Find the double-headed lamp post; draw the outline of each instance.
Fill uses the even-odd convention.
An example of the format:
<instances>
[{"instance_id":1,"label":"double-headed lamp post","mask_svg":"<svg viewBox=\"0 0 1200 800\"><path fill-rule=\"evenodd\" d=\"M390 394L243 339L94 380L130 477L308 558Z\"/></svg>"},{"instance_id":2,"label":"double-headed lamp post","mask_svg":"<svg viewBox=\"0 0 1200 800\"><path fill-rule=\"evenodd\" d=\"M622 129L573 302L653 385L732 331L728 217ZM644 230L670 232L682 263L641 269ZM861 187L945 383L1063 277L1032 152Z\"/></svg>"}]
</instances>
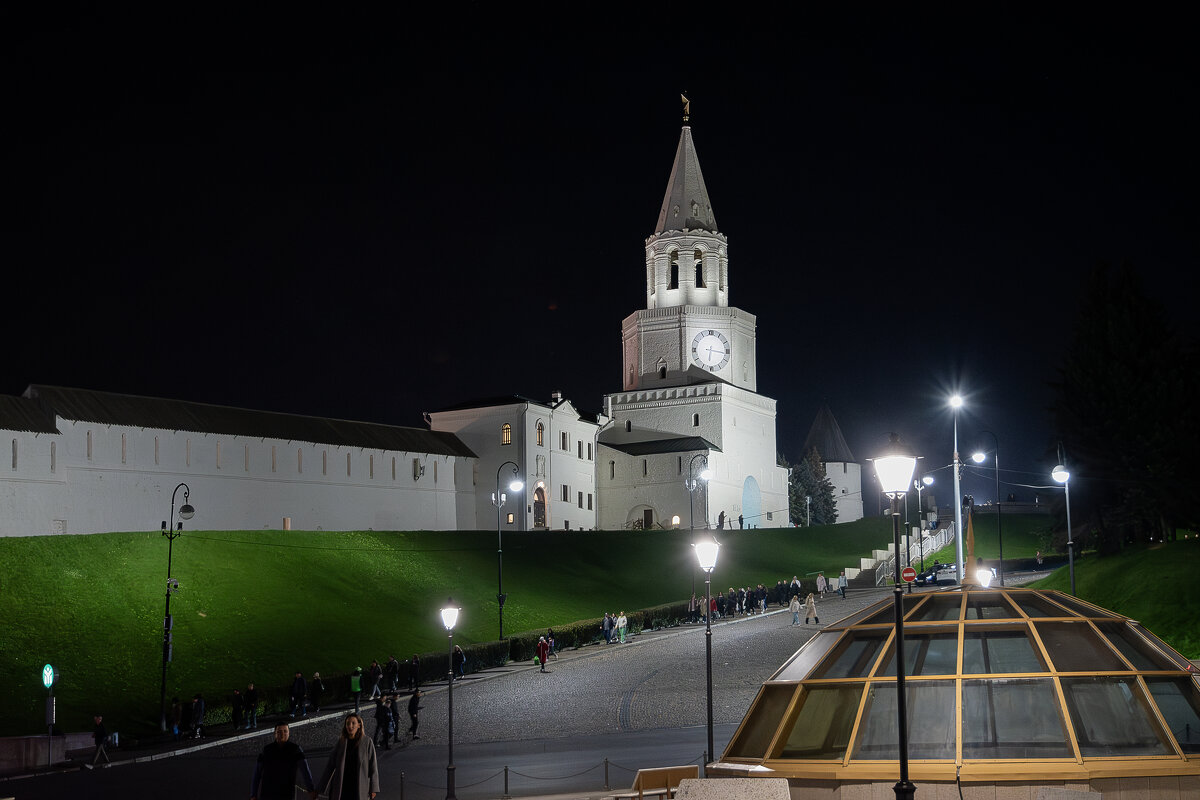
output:
<instances>
[{"instance_id":1,"label":"double-headed lamp post","mask_svg":"<svg viewBox=\"0 0 1200 800\"><path fill-rule=\"evenodd\" d=\"M960 464L958 444L958 432L957 427L958 409L962 407L964 402L962 397L956 394L950 398L949 404L953 410L953 428L954 432L953 447L953 479L955 499L956 551L956 579L960 586L964 583L965 570L963 546L963 526L961 508Z\"/></svg>"},{"instance_id":2,"label":"double-headed lamp post","mask_svg":"<svg viewBox=\"0 0 1200 800\"><path fill-rule=\"evenodd\" d=\"M453 754L453 717L452 690L454 678L453 661L453 629L457 621L461 609L454 605L452 598L448 598L447 605L440 611L443 624L448 633L448 689L447 694L448 716L448 748L447 789L446 800L456 800L455 789L455 770Z\"/></svg>"},{"instance_id":3,"label":"double-headed lamp post","mask_svg":"<svg viewBox=\"0 0 1200 800\"><path fill-rule=\"evenodd\" d=\"M998 439L992 431L981 431L992 437L994 446L993 453L994 461L996 502L997 526L999 553L999 570L998 574L1000 585L1004 586L1002 535L999 478L999 464ZM986 453L981 451L972 455L972 459L977 463L982 463L986 458Z\"/></svg>"},{"instance_id":4,"label":"double-headed lamp post","mask_svg":"<svg viewBox=\"0 0 1200 800\"><path fill-rule=\"evenodd\" d=\"M188 502L190 488L184 483L179 483L172 492L170 519L162 522L162 535L168 539L168 569L165 600L165 610L162 649L162 663L160 693L160 730L165 732L167 728L166 719L166 685L167 665L171 659L173 622L170 612L170 602L172 594L177 590L177 582L172 579L173 540L182 534L183 525L182 520L187 520L193 517L195 510ZM182 487L184 491L183 502L178 511L179 523L175 521L175 502L176 494Z\"/></svg>"},{"instance_id":5,"label":"double-headed lamp post","mask_svg":"<svg viewBox=\"0 0 1200 800\"><path fill-rule=\"evenodd\" d=\"M1076 593L1073 552L1073 539L1070 512L1069 486L1070 474L1065 465L1061 463L1052 470L1052 478L1064 486L1068 535L1067 544L1069 563L1069 570L1071 590L1073 597ZM1062 458L1061 445L1059 451L1060 461Z\"/></svg>"},{"instance_id":6,"label":"double-headed lamp post","mask_svg":"<svg viewBox=\"0 0 1200 800\"><path fill-rule=\"evenodd\" d=\"M911 485L917 459L910 449L901 443L897 434L891 434L890 442L883 455L873 460L882 490L891 500L891 513L893 520L894 546L896 551L894 598L896 678L896 691L898 720L900 777L894 789L897 800L914 800L915 786L908 780L908 747L907 718L904 674L905 670L903 628L904 609L899 556L900 539L899 530L899 504Z\"/></svg>"},{"instance_id":7,"label":"double-headed lamp post","mask_svg":"<svg viewBox=\"0 0 1200 800\"><path fill-rule=\"evenodd\" d=\"M705 638L706 644L707 702L707 730L708 760L715 760L713 736L713 701L712 678L711 609L711 577L717 561L720 545L715 539L694 544L695 553L701 569L705 572L706 578L705 612L706 626Z\"/></svg>"},{"instance_id":8,"label":"double-headed lamp post","mask_svg":"<svg viewBox=\"0 0 1200 800\"><path fill-rule=\"evenodd\" d=\"M925 475L913 484L918 493L918 508L919 530L918 540L919 546L919 554L922 573L925 570L923 556L923 536L925 527L924 514L924 509L921 497L923 486L929 486L933 484L935 480L932 475Z\"/></svg>"},{"instance_id":9,"label":"double-headed lamp post","mask_svg":"<svg viewBox=\"0 0 1200 800\"><path fill-rule=\"evenodd\" d=\"M705 484L705 530L708 526L707 482L713 477L712 471L708 466L707 454L699 453L693 456L689 464L688 477L684 482L685 487L689 493L690 526L692 542L694 546L694 494L701 486ZM702 462L703 468L698 475L694 472L697 460ZM692 584L692 596L695 596L695 574L693 569Z\"/></svg>"},{"instance_id":10,"label":"double-headed lamp post","mask_svg":"<svg viewBox=\"0 0 1200 800\"><path fill-rule=\"evenodd\" d=\"M500 476L505 467L511 465L513 478L508 485L509 490L515 494L524 488L524 483L519 477L519 467L514 461L506 461L497 469L496 490L492 496L492 501L497 510L498 560L498 590L497 597L499 609L499 639L503 639L503 610L506 599L506 595L503 590L502 552L502 526L501 511L507 500L507 494L500 491Z\"/></svg>"}]
</instances>

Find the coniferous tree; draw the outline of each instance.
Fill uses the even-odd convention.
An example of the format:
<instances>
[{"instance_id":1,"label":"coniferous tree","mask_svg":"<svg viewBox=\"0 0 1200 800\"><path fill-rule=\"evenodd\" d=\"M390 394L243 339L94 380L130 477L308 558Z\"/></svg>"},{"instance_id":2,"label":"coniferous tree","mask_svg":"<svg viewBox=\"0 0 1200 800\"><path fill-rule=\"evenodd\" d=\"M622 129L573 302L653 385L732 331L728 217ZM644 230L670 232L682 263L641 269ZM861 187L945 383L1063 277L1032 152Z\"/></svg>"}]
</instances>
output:
<instances>
[{"instance_id":1,"label":"coniferous tree","mask_svg":"<svg viewBox=\"0 0 1200 800\"><path fill-rule=\"evenodd\" d=\"M789 510L792 522L801 526L807 526L811 513L811 524L816 526L836 523L837 516L832 484L827 477L819 453L815 448L811 448L804 458L791 469L791 478L789 486ZM788 466L787 461L780 456L780 466ZM807 504L806 497L811 499Z\"/></svg>"},{"instance_id":2,"label":"coniferous tree","mask_svg":"<svg viewBox=\"0 0 1200 800\"><path fill-rule=\"evenodd\" d=\"M1189 500L1196 483L1197 420L1192 409L1200 383L1197 379L1194 347L1183 343L1160 306L1145 296L1128 265L1114 272L1102 265L1094 273L1083 296L1074 334L1057 382L1054 413L1072 476L1071 485L1075 535L1078 546L1112 552L1131 542L1174 537L1175 529L1195 521L1198 514Z\"/></svg>"}]
</instances>

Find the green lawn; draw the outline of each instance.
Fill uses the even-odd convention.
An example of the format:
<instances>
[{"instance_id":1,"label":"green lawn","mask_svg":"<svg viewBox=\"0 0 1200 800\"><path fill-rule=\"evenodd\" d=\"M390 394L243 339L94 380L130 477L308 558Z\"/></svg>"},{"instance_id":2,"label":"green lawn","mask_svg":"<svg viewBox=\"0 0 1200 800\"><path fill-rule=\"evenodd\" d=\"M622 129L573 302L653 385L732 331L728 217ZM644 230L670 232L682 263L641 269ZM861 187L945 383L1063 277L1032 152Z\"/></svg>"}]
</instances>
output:
<instances>
[{"instance_id":1,"label":"green lawn","mask_svg":"<svg viewBox=\"0 0 1200 800\"><path fill-rule=\"evenodd\" d=\"M188 698L198 691L215 700L252 680L277 696L297 669L337 677L393 654L402 659L417 653L442 653L447 641L437 613L450 595L463 610L454 640L464 646L498 638L496 532L187 532L174 542L172 571L181 588L171 601L175 625L175 658L168 673L168 694ZM86 731L92 712L101 708L131 734L157 725L167 541L157 532L0 539L0 730L0 735L44 731L41 667L49 661L61 672L56 694L61 728ZM689 532L526 533L504 535L505 634L598 619L606 611L631 611L686 600L694 583L701 595L704 575L694 568ZM829 576L892 541L887 518L871 518L848 524L815 528L720 532L721 552L713 588L776 582L824 570ZM1079 568L1080 596L1136 616L1191 658L1200 655L1193 624L1197 585L1190 572L1196 561L1169 557L1173 547L1193 556L1200 543L1194 540L1169 546L1152 568L1123 571L1091 582L1102 561L1084 559ZM989 538L982 524L976 526L977 550L987 557ZM1154 607L1151 591L1160 599L1182 594L1169 608ZM1020 521L1012 520L1012 537L1021 542ZM1009 519L1005 519L1005 556L1009 557ZM1113 584L1131 583L1129 593L1113 591Z\"/></svg>"}]
</instances>

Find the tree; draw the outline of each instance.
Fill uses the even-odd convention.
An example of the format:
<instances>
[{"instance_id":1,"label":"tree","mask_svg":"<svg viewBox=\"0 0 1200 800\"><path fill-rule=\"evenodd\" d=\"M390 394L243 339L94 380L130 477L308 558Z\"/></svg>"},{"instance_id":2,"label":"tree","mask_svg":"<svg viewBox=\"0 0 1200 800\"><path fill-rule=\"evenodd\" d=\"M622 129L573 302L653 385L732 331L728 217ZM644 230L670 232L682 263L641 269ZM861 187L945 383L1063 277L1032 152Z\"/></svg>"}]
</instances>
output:
<instances>
[{"instance_id":1,"label":"tree","mask_svg":"<svg viewBox=\"0 0 1200 800\"><path fill-rule=\"evenodd\" d=\"M791 469L791 477L789 487L789 509L791 520L798 525L807 525L811 514L811 521L813 525L835 524L837 516L833 485L827 477L820 456L816 448L811 448L802 460ZM786 459L780 456L780 466L788 466ZM810 502L806 504L806 498L811 498Z\"/></svg>"},{"instance_id":2,"label":"tree","mask_svg":"<svg viewBox=\"0 0 1200 800\"><path fill-rule=\"evenodd\" d=\"M1127 265L1115 271L1102 264L1093 274L1083 295L1074 334L1055 386L1054 415L1072 475L1072 507L1079 546L1092 545L1102 552L1114 552L1129 543L1174 537L1176 528L1196 522L1198 514L1189 498L1197 484L1196 453L1198 424L1192 407L1199 388L1194 345L1184 344L1159 305L1144 295L1132 269Z\"/></svg>"}]
</instances>

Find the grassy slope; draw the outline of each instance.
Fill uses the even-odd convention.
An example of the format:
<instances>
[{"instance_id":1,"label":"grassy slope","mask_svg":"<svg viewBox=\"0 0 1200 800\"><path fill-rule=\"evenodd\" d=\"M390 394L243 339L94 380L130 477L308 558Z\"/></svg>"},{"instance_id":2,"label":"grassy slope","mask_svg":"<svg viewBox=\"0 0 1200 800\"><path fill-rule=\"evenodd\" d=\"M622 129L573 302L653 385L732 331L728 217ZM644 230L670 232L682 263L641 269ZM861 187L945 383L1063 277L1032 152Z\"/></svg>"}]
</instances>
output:
<instances>
[{"instance_id":1,"label":"grassy slope","mask_svg":"<svg viewBox=\"0 0 1200 800\"><path fill-rule=\"evenodd\" d=\"M176 647L168 678L168 696L190 697L196 691L219 697L251 680L264 687L284 687L295 670L339 674L388 656L441 650L446 641L436 613L450 594L463 609L455 640L464 643L494 639L497 633L495 532L188 532L175 542L173 572L182 589L172 600ZM159 650L167 542L157 532L0 539L0 734L38 731L42 724L41 666L50 661L61 672L58 701L62 727L85 730L94 707L146 726L156 721L161 664ZM688 597L694 576L689 531L506 534L504 541L505 631L511 633L599 617L604 611L643 608ZM886 518L820 528L721 532L722 549L713 587L766 583L823 570L830 575L891 540ZM1137 617L1189 656L1200 655L1200 642L1184 648L1174 631L1186 626L1186 604L1127 613L1112 590L1090 598L1081 586L1080 595ZM1138 587L1186 585L1192 579L1182 559L1169 559L1155 574L1137 577ZM981 524L976 530L980 553L987 556L988 537ZM1012 520L1012 536L1019 542L1019 521ZM703 573L695 575L698 592L703 592ZM1194 580L1185 599L1196 601ZM1079 577L1092 568L1085 559ZM1005 519L1005 545L1011 536Z\"/></svg>"}]
</instances>

